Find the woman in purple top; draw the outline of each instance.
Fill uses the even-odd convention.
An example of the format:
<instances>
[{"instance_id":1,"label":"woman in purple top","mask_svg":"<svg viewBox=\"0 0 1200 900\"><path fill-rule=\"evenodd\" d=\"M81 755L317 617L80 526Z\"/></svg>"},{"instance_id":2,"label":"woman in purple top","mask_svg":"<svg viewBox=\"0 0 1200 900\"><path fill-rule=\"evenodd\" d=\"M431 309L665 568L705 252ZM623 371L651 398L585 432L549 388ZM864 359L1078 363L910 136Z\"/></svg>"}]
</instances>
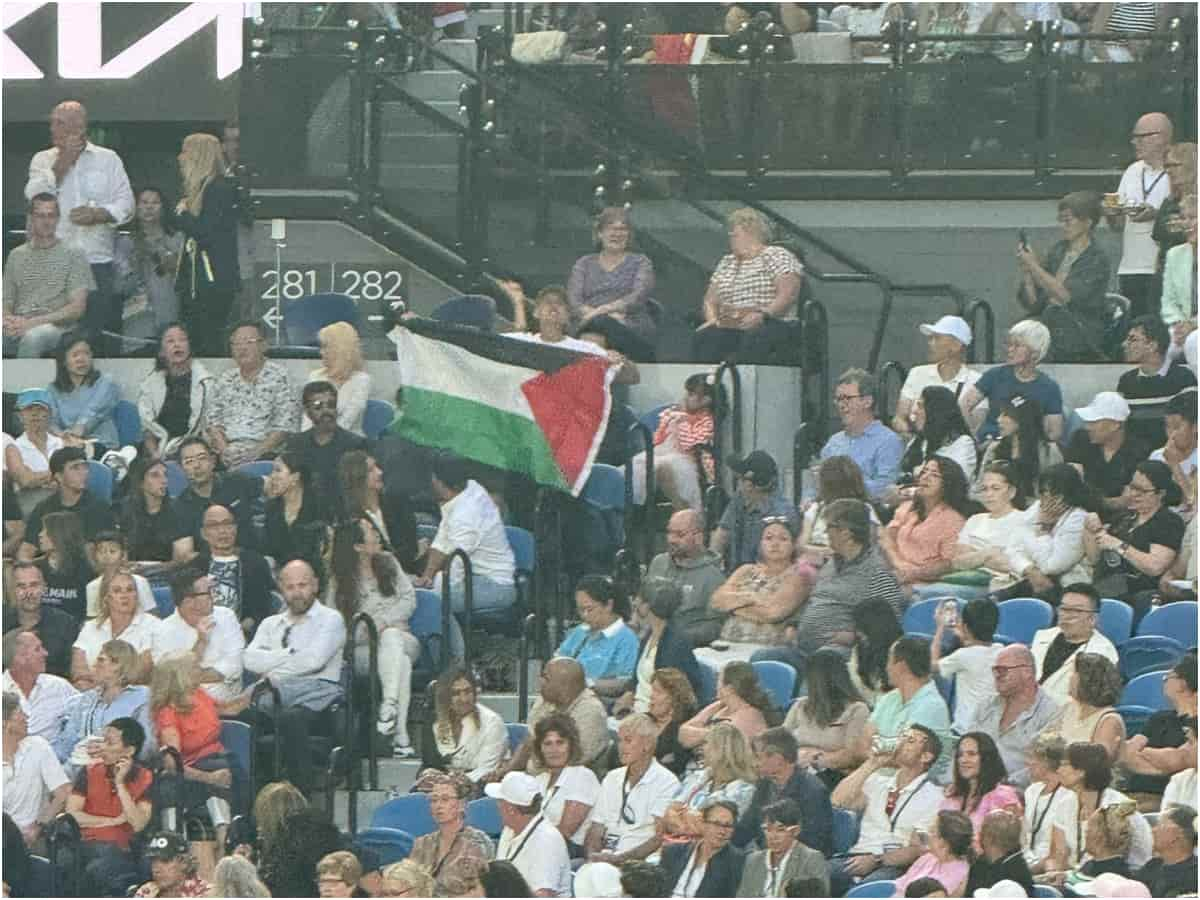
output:
<instances>
[{"instance_id":1,"label":"woman in purple top","mask_svg":"<svg viewBox=\"0 0 1200 900\"><path fill-rule=\"evenodd\" d=\"M627 211L616 207L607 207L596 218L594 234L601 251L580 258L574 265L568 284L568 294L573 317L582 331L595 318L606 317L622 324L651 346L655 340L656 324L650 313L649 301L655 285L654 269L650 259L643 254L629 252L632 230Z\"/></svg>"}]
</instances>

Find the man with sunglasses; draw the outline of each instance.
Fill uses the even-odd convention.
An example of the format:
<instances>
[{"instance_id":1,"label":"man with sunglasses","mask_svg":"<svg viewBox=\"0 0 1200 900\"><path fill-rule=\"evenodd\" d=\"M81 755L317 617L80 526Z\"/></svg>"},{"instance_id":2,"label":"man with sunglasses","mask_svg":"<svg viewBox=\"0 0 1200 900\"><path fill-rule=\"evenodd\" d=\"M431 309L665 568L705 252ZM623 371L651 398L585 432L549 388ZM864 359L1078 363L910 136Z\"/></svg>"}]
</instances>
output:
<instances>
[{"instance_id":1,"label":"man with sunglasses","mask_svg":"<svg viewBox=\"0 0 1200 900\"><path fill-rule=\"evenodd\" d=\"M332 498L338 495L338 465L343 455L351 450L367 450L367 440L339 426L337 422L337 388L329 381L311 381L304 386L300 399L305 413L313 427L288 436L286 450L297 455L307 463L315 479L318 492L321 496Z\"/></svg>"}]
</instances>

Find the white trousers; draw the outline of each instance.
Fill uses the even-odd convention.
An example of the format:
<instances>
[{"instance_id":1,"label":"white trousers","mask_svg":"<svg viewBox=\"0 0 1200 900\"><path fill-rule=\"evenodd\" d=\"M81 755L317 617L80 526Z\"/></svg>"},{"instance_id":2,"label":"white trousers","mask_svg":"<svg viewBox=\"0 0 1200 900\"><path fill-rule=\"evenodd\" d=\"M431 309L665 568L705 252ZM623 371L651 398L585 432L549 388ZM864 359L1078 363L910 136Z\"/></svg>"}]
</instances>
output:
<instances>
[{"instance_id":1,"label":"white trousers","mask_svg":"<svg viewBox=\"0 0 1200 900\"><path fill-rule=\"evenodd\" d=\"M380 679L382 692L381 712L390 708L395 711L396 725L394 744L406 746L410 744L407 728L407 719L411 697L412 668L420 653L420 643L410 632L395 628L386 628L379 634L378 661L378 675ZM369 674L369 651L365 641L355 647L355 674L364 675Z\"/></svg>"}]
</instances>

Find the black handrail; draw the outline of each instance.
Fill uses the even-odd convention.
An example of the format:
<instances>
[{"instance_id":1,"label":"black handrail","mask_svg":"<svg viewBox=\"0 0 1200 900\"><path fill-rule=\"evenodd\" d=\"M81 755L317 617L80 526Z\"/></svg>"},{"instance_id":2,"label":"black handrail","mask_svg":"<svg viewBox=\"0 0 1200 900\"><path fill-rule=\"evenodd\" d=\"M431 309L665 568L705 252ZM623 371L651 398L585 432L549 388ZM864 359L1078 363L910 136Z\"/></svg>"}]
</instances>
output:
<instances>
[{"instance_id":1,"label":"black handrail","mask_svg":"<svg viewBox=\"0 0 1200 900\"><path fill-rule=\"evenodd\" d=\"M740 371L734 362L727 360L719 364L713 375L713 387L718 390L723 384L725 372L729 373L731 377L732 390L730 395L729 414L732 421L731 425L733 454L736 458L742 456L742 404ZM718 415L714 429L714 449L720 448L722 417ZM718 451L718 465L722 462ZM716 477L720 478L720 469L718 468Z\"/></svg>"},{"instance_id":2,"label":"black handrail","mask_svg":"<svg viewBox=\"0 0 1200 900\"><path fill-rule=\"evenodd\" d=\"M832 388L829 364L829 334L828 315L825 305L817 299L810 299L805 303L802 313L802 336L808 351L803 370L806 376L815 373L817 380L817 396L814 419L822 438L826 436L829 425ZM802 400L809 410L813 410L806 384L805 396Z\"/></svg>"},{"instance_id":3,"label":"black handrail","mask_svg":"<svg viewBox=\"0 0 1200 900\"><path fill-rule=\"evenodd\" d=\"M656 488L654 464L655 452L652 432L644 423L637 421L628 428L627 437L637 434L641 439L644 447L645 501L640 523L643 552L640 557L640 562L648 565L653 554L654 538L653 530L656 495ZM634 454L630 453L627 457L624 468L625 515L626 547L636 548L638 543L631 531L636 530L631 527L636 519L634 504Z\"/></svg>"},{"instance_id":4,"label":"black handrail","mask_svg":"<svg viewBox=\"0 0 1200 900\"><path fill-rule=\"evenodd\" d=\"M903 364L895 360L890 360L881 367L878 377L878 388L879 395L876 399L878 419L886 424L890 424L893 411L890 407L890 393L888 389L888 385L894 372L897 377L897 398L905 380L906 370Z\"/></svg>"},{"instance_id":5,"label":"black handrail","mask_svg":"<svg viewBox=\"0 0 1200 900\"><path fill-rule=\"evenodd\" d=\"M272 699L271 708L267 714L272 723L273 763L273 770L272 777L278 781L282 776L282 755L281 740L278 725L278 717L282 709L282 699L279 689L267 678L262 678L253 688L251 694L251 705L261 712L261 708L257 706L257 699L264 693L269 693Z\"/></svg>"},{"instance_id":6,"label":"black handrail","mask_svg":"<svg viewBox=\"0 0 1200 900\"><path fill-rule=\"evenodd\" d=\"M65 872L58 855L69 846L75 848L71 855L71 863L73 871L72 889L77 892L82 890L82 854L81 849L82 833L78 822L71 813L63 812L53 818L47 837L49 859L51 866L51 896L66 896L61 879Z\"/></svg>"},{"instance_id":7,"label":"black handrail","mask_svg":"<svg viewBox=\"0 0 1200 900\"><path fill-rule=\"evenodd\" d=\"M346 706L347 720L346 750L351 771L348 787L352 794L357 792L361 775L357 751L357 730L354 692L356 639L359 626L366 626L368 642L368 688L370 715L377 715L379 707L379 677L378 654L379 630L372 617L364 611L360 611L351 620L348 638L344 652L344 664L349 666L350 675ZM367 752L370 790L378 790L378 758L374 741L367 741ZM351 833L357 830L351 827Z\"/></svg>"},{"instance_id":8,"label":"black handrail","mask_svg":"<svg viewBox=\"0 0 1200 900\"><path fill-rule=\"evenodd\" d=\"M159 746L160 757L172 759L175 771L168 773L164 765L160 771L160 777L167 774L173 775L176 779L175 801L172 807L176 818L172 829L186 837L186 826L183 813L185 809L184 784L184 765L181 753L177 748L167 745Z\"/></svg>"},{"instance_id":9,"label":"black handrail","mask_svg":"<svg viewBox=\"0 0 1200 900\"><path fill-rule=\"evenodd\" d=\"M348 787L347 796L347 821L349 834L353 835L357 833L357 801L356 774L351 773L350 769L358 769L353 751L350 747L341 745L331 748L327 768L325 790L325 804L327 813L332 820L334 813L336 774L343 766L343 757L345 757ZM349 728L353 730L353 723ZM350 716L351 723L354 717Z\"/></svg>"},{"instance_id":10,"label":"black handrail","mask_svg":"<svg viewBox=\"0 0 1200 900\"><path fill-rule=\"evenodd\" d=\"M444 580L442 594L442 632L440 638L440 672L447 672L450 666L451 652L450 648L452 629L454 621L451 596Z\"/></svg>"},{"instance_id":11,"label":"black handrail","mask_svg":"<svg viewBox=\"0 0 1200 900\"><path fill-rule=\"evenodd\" d=\"M990 364L995 362L995 314L990 304L982 299L975 299L966 308L964 316L972 330L973 340L967 351L967 361L971 363L980 362ZM983 359L977 359L979 347L983 348ZM983 320L982 328L978 323L981 313ZM981 334L986 334L986 338L981 338Z\"/></svg>"},{"instance_id":12,"label":"black handrail","mask_svg":"<svg viewBox=\"0 0 1200 900\"><path fill-rule=\"evenodd\" d=\"M463 591L464 613L462 626L464 645L464 666L467 671L471 672L472 652L473 606L474 602L473 585L473 567L468 554L461 548L457 548L446 558L442 568L442 591L444 611L451 607L451 568L456 559L462 561L463 571ZM449 636L447 632L447 643Z\"/></svg>"},{"instance_id":13,"label":"black handrail","mask_svg":"<svg viewBox=\"0 0 1200 900\"><path fill-rule=\"evenodd\" d=\"M525 722L527 718L529 699L530 633L537 623L538 619L537 615L531 612L524 617L521 626L519 641L518 701L518 721Z\"/></svg>"}]
</instances>

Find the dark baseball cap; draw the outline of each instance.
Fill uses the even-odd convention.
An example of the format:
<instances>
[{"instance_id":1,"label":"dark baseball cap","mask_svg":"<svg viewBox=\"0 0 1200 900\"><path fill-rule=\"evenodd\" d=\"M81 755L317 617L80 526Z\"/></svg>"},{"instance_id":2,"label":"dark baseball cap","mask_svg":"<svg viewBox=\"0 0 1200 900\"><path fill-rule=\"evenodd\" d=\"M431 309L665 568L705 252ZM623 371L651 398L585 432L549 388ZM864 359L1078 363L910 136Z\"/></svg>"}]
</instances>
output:
<instances>
[{"instance_id":1,"label":"dark baseball cap","mask_svg":"<svg viewBox=\"0 0 1200 900\"><path fill-rule=\"evenodd\" d=\"M181 835L175 832L163 831L155 834L146 845L144 853L147 857L167 860L189 854L189 842Z\"/></svg>"},{"instance_id":2,"label":"dark baseball cap","mask_svg":"<svg viewBox=\"0 0 1200 900\"><path fill-rule=\"evenodd\" d=\"M79 447L62 447L51 454L49 461L49 467L52 474L59 474L64 471L67 465L73 462L80 461L86 462L88 458L84 450Z\"/></svg>"},{"instance_id":3,"label":"dark baseball cap","mask_svg":"<svg viewBox=\"0 0 1200 900\"><path fill-rule=\"evenodd\" d=\"M756 486L766 487L778 479L778 468L772 457L764 451L756 450L743 457L730 459L727 463L729 468L740 475L749 476Z\"/></svg>"}]
</instances>

